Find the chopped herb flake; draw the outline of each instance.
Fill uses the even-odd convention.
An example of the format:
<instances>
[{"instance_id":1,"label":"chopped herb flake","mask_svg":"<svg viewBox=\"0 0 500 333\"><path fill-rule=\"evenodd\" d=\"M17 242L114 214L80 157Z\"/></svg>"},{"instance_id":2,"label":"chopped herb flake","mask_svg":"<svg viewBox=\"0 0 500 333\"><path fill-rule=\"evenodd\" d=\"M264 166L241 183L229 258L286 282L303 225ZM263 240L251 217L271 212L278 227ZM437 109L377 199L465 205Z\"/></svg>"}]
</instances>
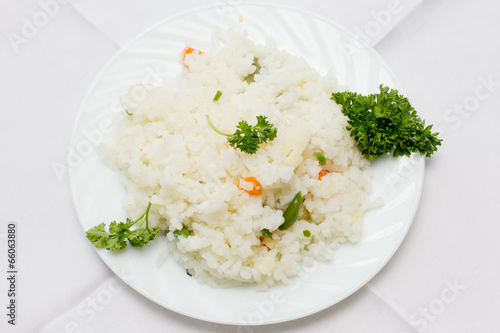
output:
<instances>
[{"instance_id":1,"label":"chopped herb flake","mask_svg":"<svg viewBox=\"0 0 500 333\"><path fill-rule=\"evenodd\" d=\"M272 232L271 232L267 229L262 229L262 236L263 238L267 238L272 237Z\"/></svg>"},{"instance_id":2,"label":"chopped herb flake","mask_svg":"<svg viewBox=\"0 0 500 333\"><path fill-rule=\"evenodd\" d=\"M173 232L176 237L181 236L188 237L190 234L190 232L184 225L183 228L179 230L179 229L174 230L174 232Z\"/></svg>"},{"instance_id":3,"label":"chopped herb flake","mask_svg":"<svg viewBox=\"0 0 500 333\"><path fill-rule=\"evenodd\" d=\"M218 89L213 99L214 102L217 102L220 98L222 94L223 93L219 90Z\"/></svg>"},{"instance_id":4,"label":"chopped herb flake","mask_svg":"<svg viewBox=\"0 0 500 333\"><path fill-rule=\"evenodd\" d=\"M324 155L320 152L315 152L313 155L318 161L320 165L324 166L325 164L326 166L326 159Z\"/></svg>"},{"instance_id":5,"label":"chopped herb flake","mask_svg":"<svg viewBox=\"0 0 500 333\"><path fill-rule=\"evenodd\" d=\"M255 82L254 76L257 74L260 74L260 71L261 67L258 61L259 59L256 57L254 57L253 62L253 64L256 68L256 70L252 73L245 77L245 82L246 80L247 84L251 84L251 83Z\"/></svg>"}]
</instances>

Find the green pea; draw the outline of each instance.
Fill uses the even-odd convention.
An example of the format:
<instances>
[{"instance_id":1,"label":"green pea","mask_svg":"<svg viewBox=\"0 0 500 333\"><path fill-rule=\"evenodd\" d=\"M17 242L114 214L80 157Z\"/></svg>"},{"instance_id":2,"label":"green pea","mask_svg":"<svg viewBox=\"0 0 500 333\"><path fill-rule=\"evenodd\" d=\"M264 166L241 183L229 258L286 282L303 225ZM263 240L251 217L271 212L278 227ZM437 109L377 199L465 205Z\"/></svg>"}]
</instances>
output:
<instances>
[{"instance_id":1,"label":"green pea","mask_svg":"<svg viewBox=\"0 0 500 333\"><path fill-rule=\"evenodd\" d=\"M295 223L298 218L300 210L300 208L304 200L304 198L301 192L299 191L295 196L283 214L284 219L284 223L280 226L279 227L280 230L284 230L289 228L290 227Z\"/></svg>"}]
</instances>

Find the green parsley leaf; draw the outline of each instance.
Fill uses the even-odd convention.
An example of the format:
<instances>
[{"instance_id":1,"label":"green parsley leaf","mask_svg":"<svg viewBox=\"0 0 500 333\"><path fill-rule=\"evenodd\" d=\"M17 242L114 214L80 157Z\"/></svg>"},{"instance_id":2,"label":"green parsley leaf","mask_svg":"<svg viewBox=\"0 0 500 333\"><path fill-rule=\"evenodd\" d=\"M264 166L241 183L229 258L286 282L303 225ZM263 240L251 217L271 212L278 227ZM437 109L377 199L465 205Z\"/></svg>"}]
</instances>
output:
<instances>
[{"instance_id":1,"label":"green parsley leaf","mask_svg":"<svg viewBox=\"0 0 500 333\"><path fill-rule=\"evenodd\" d=\"M86 233L86 237L98 248L104 248L113 251L124 249L127 245L126 239L128 239L130 245L139 247L144 245L155 238L159 231L158 227L149 230L148 221L148 216L151 205L151 201L147 207L146 212L140 217L137 220L133 221L128 218L126 219L126 223L122 222L118 223L115 221L111 222L109 228L109 232L105 230L105 223L102 223L90 229ZM131 227L141 220L141 222L138 228L134 230L130 230ZM145 223L144 227L141 226Z\"/></svg>"},{"instance_id":2,"label":"green parsley leaf","mask_svg":"<svg viewBox=\"0 0 500 333\"><path fill-rule=\"evenodd\" d=\"M131 232L127 238L128 238L130 245L136 247L140 247L147 243L155 238L158 233L159 230L156 228L152 230L148 228L143 228L141 229L137 229Z\"/></svg>"},{"instance_id":3,"label":"green parsley leaf","mask_svg":"<svg viewBox=\"0 0 500 333\"><path fill-rule=\"evenodd\" d=\"M277 135L277 128L267 120L267 117L262 115L256 117L257 119L257 124L253 126L249 125L246 121L240 121L234 134L228 134L218 131L211 121L209 116L206 114L207 121L211 128L219 134L229 137L227 140L231 147L237 148L248 154L254 154L259 148L259 144L274 140Z\"/></svg>"},{"instance_id":4,"label":"green parsley leaf","mask_svg":"<svg viewBox=\"0 0 500 333\"><path fill-rule=\"evenodd\" d=\"M431 133L432 125L426 126L425 121L420 118L405 96L399 94L397 90L390 90L388 86L379 85L380 93L365 96L352 92L345 92L333 93L331 99L342 106L342 113L349 118L347 129L355 139L358 147L364 156L371 161L381 156L392 152L394 157L405 155L409 156L413 151L429 157L437 150L437 146L441 145L442 139L437 138L439 133Z\"/></svg>"},{"instance_id":5,"label":"green parsley leaf","mask_svg":"<svg viewBox=\"0 0 500 333\"><path fill-rule=\"evenodd\" d=\"M105 229L105 223L101 223L87 231L86 236L97 248L105 248L107 244L107 239L110 235Z\"/></svg>"}]
</instances>

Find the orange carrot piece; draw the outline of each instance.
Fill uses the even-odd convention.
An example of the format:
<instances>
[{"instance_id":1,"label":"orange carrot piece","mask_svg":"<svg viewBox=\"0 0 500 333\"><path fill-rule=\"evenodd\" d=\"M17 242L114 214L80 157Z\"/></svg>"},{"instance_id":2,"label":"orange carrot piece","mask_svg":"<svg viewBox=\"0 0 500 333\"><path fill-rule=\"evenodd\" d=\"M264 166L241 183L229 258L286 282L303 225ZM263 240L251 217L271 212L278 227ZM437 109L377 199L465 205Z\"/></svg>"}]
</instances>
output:
<instances>
[{"instance_id":1,"label":"orange carrot piece","mask_svg":"<svg viewBox=\"0 0 500 333\"><path fill-rule=\"evenodd\" d=\"M248 193L254 195L259 195L262 193L262 189L261 185L257 180L255 177L245 177L245 178L238 180L238 189L243 190Z\"/></svg>"},{"instance_id":2,"label":"orange carrot piece","mask_svg":"<svg viewBox=\"0 0 500 333\"><path fill-rule=\"evenodd\" d=\"M196 52L199 54L204 54L204 52L197 50L193 48L189 47L186 46L184 50L183 51L183 62L184 66L186 66L189 70L189 66L188 66L185 61L186 59L186 55L191 53Z\"/></svg>"},{"instance_id":3,"label":"orange carrot piece","mask_svg":"<svg viewBox=\"0 0 500 333\"><path fill-rule=\"evenodd\" d=\"M319 171L317 175L317 178L315 179L321 180L322 178L326 173L323 169ZM310 178L314 178L313 176L309 175Z\"/></svg>"}]
</instances>

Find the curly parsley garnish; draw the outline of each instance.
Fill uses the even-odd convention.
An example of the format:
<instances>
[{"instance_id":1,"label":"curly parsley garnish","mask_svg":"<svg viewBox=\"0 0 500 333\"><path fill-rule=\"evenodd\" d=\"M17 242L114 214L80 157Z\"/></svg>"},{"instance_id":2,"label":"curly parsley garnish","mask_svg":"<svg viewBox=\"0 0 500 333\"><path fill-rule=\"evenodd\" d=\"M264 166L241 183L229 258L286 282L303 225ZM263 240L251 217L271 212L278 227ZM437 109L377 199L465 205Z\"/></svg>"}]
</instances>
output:
<instances>
[{"instance_id":1,"label":"curly parsley garnish","mask_svg":"<svg viewBox=\"0 0 500 333\"><path fill-rule=\"evenodd\" d=\"M106 223L102 223L90 229L86 233L86 237L98 248L104 248L112 251L124 249L127 245L126 238L132 247L141 247L150 241L153 240L158 233L159 229L158 227L149 230L148 221L148 216L151 205L150 201L145 212L145 213L135 221L133 221L128 218L126 219L126 223L122 222L118 223L115 221L111 222L109 228L109 232L105 230ZM141 222L138 228L134 230L130 230L131 227L141 220ZM145 223L144 227L141 226Z\"/></svg>"},{"instance_id":2,"label":"curly parsley garnish","mask_svg":"<svg viewBox=\"0 0 500 333\"><path fill-rule=\"evenodd\" d=\"M413 151L429 157L436 151L442 140L437 137L439 133L431 133L432 125L425 126L425 121L418 117L416 112L406 97L399 95L397 90L390 90L388 86L379 85L380 93L365 96L352 92L345 92L333 93L331 99L342 106L342 111L349 119L347 129L356 140L358 148L367 159L373 160L392 151L394 157L405 155L409 156Z\"/></svg>"},{"instance_id":3,"label":"curly parsley garnish","mask_svg":"<svg viewBox=\"0 0 500 333\"><path fill-rule=\"evenodd\" d=\"M245 121L240 121L235 132L232 134L227 134L220 131L213 125L208 115L206 115L207 122L214 131L229 138L227 140L231 147L237 148L248 154L254 154L259 148L259 144L274 140L277 135L277 129L274 125L267 121L267 116L257 116L257 124L252 126Z\"/></svg>"}]
</instances>

